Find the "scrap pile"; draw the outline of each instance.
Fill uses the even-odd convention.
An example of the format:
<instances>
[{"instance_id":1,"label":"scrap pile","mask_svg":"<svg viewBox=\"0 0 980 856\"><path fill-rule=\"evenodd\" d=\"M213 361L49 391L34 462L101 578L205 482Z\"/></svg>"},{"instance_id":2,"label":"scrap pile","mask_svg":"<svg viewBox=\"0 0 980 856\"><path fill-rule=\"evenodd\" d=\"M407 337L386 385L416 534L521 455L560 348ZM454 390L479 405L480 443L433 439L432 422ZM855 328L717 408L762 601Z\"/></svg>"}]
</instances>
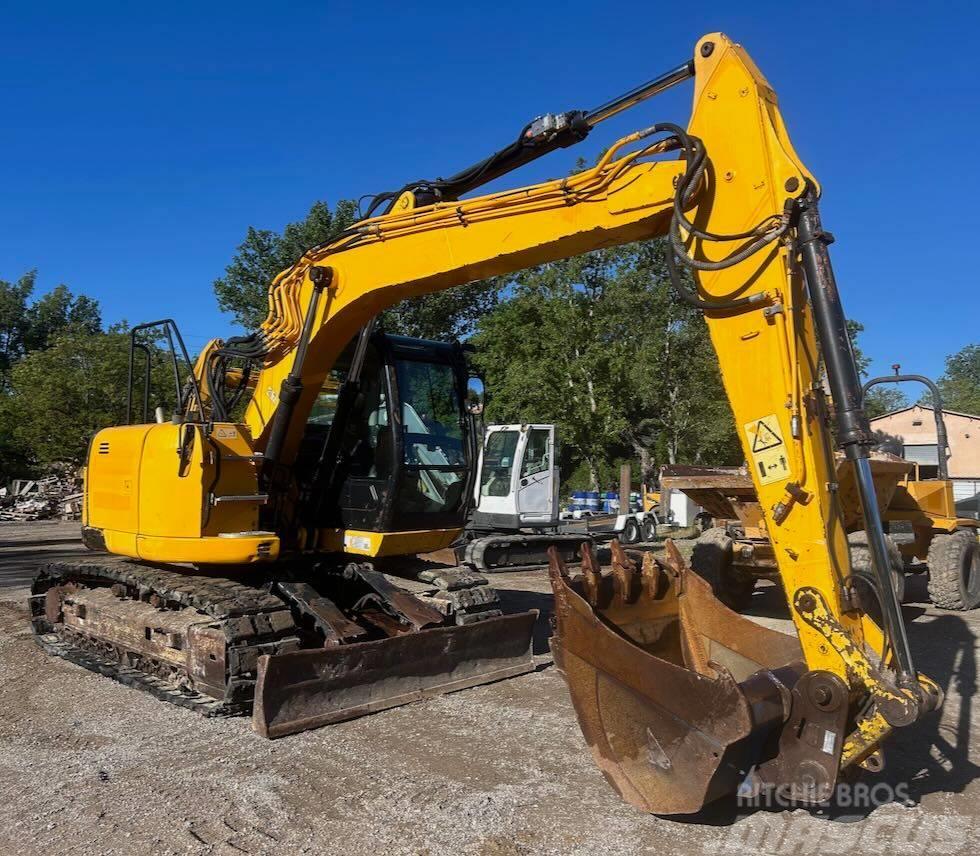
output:
<instances>
[{"instance_id":1,"label":"scrap pile","mask_svg":"<svg viewBox=\"0 0 980 856\"><path fill-rule=\"evenodd\" d=\"M0 521L25 521L49 519L75 520L80 516L82 496L78 479L72 475L53 475L36 480L16 479L9 486L0 488Z\"/></svg>"}]
</instances>

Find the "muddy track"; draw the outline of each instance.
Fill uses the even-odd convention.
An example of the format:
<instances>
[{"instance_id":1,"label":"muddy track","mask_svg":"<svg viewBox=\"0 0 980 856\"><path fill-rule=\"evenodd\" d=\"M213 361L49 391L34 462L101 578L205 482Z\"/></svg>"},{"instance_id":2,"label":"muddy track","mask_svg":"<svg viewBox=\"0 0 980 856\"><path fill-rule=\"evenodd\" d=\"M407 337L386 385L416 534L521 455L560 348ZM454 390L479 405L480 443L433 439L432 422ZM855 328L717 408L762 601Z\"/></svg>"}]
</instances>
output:
<instances>
[{"instance_id":1,"label":"muddy track","mask_svg":"<svg viewBox=\"0 0 980 856\"><path fill-rule=\"evenodd\" d=\"M209 716L246 714L251 710L258 655L275 654L300 647L290 610L280 599L266 592L228 579L179 573L122 562L55 562L42 567L34 581L30 601L32 629L39 644L47 652L132 687L144 690L162 700ZM118 599L151 606L163 614L180 609L196 610L208 627L223 636L224 679L220 694L196 692L190 664L184 668L146 653L142 654L88 633L83 626L69 624L61 619L74 593L108 588Z\"/></svg>"}]
</instances>

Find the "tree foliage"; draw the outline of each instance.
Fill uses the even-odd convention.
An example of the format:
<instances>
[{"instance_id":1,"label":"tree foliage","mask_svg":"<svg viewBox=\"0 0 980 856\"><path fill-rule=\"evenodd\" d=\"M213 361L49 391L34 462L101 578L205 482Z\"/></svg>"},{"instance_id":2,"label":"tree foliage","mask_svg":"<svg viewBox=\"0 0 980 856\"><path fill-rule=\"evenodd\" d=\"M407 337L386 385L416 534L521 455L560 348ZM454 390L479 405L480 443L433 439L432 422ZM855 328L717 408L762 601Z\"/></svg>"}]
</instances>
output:
<instances>
[{"instance_id":1,"label":"tree foliage","mask_svg":"<svg viewBox=\"0 0 980 856\"><path fill-rule=\"evenodd\" d=\"M38 453L39 443L37 435L28 425L36 425L32 413L42 422L54 425L58 417L53 410L49 415L35 396L36 386L24 377L17 377L21 368L33 355L42 353L58 339L65 336L91 337L101 334L101 317L98 302L84 295L76 296L63 284L31 303L36 281L36 271L30 271L14 282L0 280L0 483L12 476L29 474L39 465L50 463L50 459ZM57 382L63 375L62 367L56 364L49 367L50 377L39 379L44 383Z\"/></svg>"},{"instance_id":2,"label":"tree foliage","mask_svg":"<svg viewBox=\"0 0 980 856\"><path fill-rule=\"evenodd\" d=\"M26 353L45 348L53 337L65 330L74 330L91 333L101 330L101 315L97 301L84 295L76 296L63 284L29 304L36 282L36 271L29 271L14 282L0 281L0 390L5 387L12 366Z\"/></svg>"},{"instance_id":3,"label":"tree foliage","mask_svg":"<svg viewBox=\"0 0 980 856\"><path fill-rule=\"evenodd\" d=\"M12 368L9 394L0 399L0 424L6 422L16 449L27 450L23 460L43 469L58 462L81 466L91 437L102 428L126 423L130 336L125 326L115 326L107 332L72 325L54 334L45 347L28 353ZM149 420L156 406L161 406L168 418L177 399L169 353L148 341L151 354ZM140 360L134 373L134 419L141 419L143 372Z\"/></svg>"},{"instance_id":4,"label":"tree foliage","mask_svg":"<svg viewBox=\"0 0 980 856\"><path fill-rule=\"evenodd\" d=\"M89 439L97 430L124 421L128 385L129 333L120 324L104 332L98 302L86 295L76 295L66 286L61 284L31 303L37 275L32 270L13 283L0 280L0 477L0 481L37 472L57 463L82 464ZM161 350L151 342L151 406L172 407L177 395L171 369ZM142 384L141 363L136 370L136 382Z\"/></svg>"},{"instance_id":5,"label":"tree foliage","mask_svg":"<svg viewBox=\"0 0 980 856\"><path fill-rule=\"evenodd\" d=\"M499 278L467 284L453 289L403 301L382 313L381 320L382 327L388 332L420 338L447 341L466 338L474 332L480 319L492 311L500 301L503 282Z\"/></svg>"},{"instance_id":6,"label":"tree foliage","mask_svg":"<svg viewBox=\"0 0 980 856\"><path fill-rule=\"evenodd\" d=\"M556 422L565 445L575 453L566 462L570 470L583 460L588 483L596 489L613 478L606 462L625 458L639 460L643 479L651 480L662 462L738 463L741 459L730 410L722 390L718 367L702 317L675 299L667 286L663 241L654 241L589 254L530 269L515 276L508 287L506 300L480 321L474 343L490 389L489 420L499 422Z\"/></svg>"},{"instance_id":7,"label":"tree foliage","mask_svg":"<svg viewBox=\"0 0 980 856\"><path fill-rule=\"evenodd\" d=\"M905 392L894 386L878 385L869 390L865 400L865 409L867 416L871 419L905 408L910 402Z\"/></svg>"},{"instance_id":8,"label":"tree foliage","mask_svg":"<svg viewBox=\"0 0 980 856\"><path fill-rule=\"evenodd\" d=\"M951 410L977 415L980 415L980 345L972 344L965 347L958 352L947 357L945 364L945 370L938 382L945 408Z\"/></svg>"},{"instance_id":9,"label":"tree foliage","mask_svg":"<svg viewBox=\"0 0 980 856\"><path fill-rule=\"evenodd\" d=\"M129 335L124 333L96 334L75 330L57 335L47 348L30 353L12 369L12 392L5 404L5 411L16 415L12 435L22 444L29 447L36 462L42 466L57 462L82 463L89 440L98 429L123 422L126 397L129 347Z\"/></svg>"},{"instance_id":10,"label":"tree foliage","mask_svg":"<svg viewBox=\"0 0 980 856\"><path fill-rule=\"evenodd\" d=\"M23 355L25 337L27 326L27 302L34 288L35 272L29 272L15 282L0 281L0 390L4 389L11 366Z\"/></svg>"}]
</instances>

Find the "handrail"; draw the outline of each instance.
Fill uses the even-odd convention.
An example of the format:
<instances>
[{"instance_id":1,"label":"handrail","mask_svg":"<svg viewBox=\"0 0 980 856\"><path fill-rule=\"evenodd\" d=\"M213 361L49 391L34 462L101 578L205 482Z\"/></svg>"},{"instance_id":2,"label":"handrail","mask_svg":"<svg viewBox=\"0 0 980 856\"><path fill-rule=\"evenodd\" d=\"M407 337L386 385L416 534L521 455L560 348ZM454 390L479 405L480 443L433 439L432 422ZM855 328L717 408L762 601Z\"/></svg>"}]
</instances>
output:
<instances>
[{"instance_id":1,"label":"handrail","mask_svg":"<svg viewBox=\"0 0 980 856\"><path fill-rule=\"evenodd\" d=\"M940 390L932 380L924 376L916 374L902 375L896 374L889 376L881 376L867 381L862 388L862 400L866 397L868 390L873 386L884 383L893 383L916 382L923 384L929 389L932 398L937 437L937 454L938 472L940 480L948 480L948 460L950 456L947 433L943 415L943 408Z\"/></svg>"}]
</instances>

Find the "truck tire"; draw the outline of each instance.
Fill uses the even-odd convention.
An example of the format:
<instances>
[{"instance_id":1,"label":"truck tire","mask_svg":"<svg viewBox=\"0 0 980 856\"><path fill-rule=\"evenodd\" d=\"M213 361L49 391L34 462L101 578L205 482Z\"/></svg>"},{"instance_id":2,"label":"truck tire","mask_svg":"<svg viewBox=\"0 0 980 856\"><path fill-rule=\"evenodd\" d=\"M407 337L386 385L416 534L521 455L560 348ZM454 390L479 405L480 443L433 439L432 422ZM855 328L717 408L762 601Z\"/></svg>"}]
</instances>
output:
<instances>
[{"instance_id":1,"label":"truck tire","mask_svg":"<svg viewBox=\"0 0 980 856\"><path fill-rule=\"evenodd\" d=\"M629 544L637 544L640 540L640 528L637 520L633 517L629 517L625 522L621 538L622 543Z\"/></svg>"},{"instance_id":2,"label":"truck tire","mask_svg":"<svg viewBox=\"0 0 980 856\"><path fill-rule=\"evenodd\" d=\"M960 529L948 534L935 534L931 542L927 555L928 577L928 591L933 604L942 609L961 611L975 609L980 602L980 544L974 529Z\"/></svg>"},{"instance_id":3,"label":"truck tire","mask_svg":"<svg viewBox=\"0 0 980 856\"><path fill-rule=\"evenodd\" d=\"M733 610L740 611L749 605L756 582L754 578L737 572L733 565L733 542L723 527L715 527L705 531L697 540L694 546L691 563L692 569L710 585L716 598Z\"/></svg>"},{"instance_id":4,"label":"truck tire","mask_svg":"<svg viewBox=\"0 0 980 856\"><path fill-rule=\"evenodd\" d=\"M871 582L875 580L872 564L870 548L868 546L866 532L862 530L848 534L848 542L853 573L868 578ZM887 546L893 584L898 595L899 603L903 602L905 594L905 570L904 561L897 545L890 536L886 534L885 539ZM865 611L873 617L877 623L881 624L880 606L872 593L865 605Z\"/></svg>"},{"instance_id":5,"label":"truck tire","mask_svg":"<svg viewBox=\"0 0 980 856\"><path fill-rule=\"evenodd\" d=\"M642 525L642 536L644 542L651 542L655 540L656 536L656 524L652 518L646 518Z\"/></svg>"}]
</instances>

